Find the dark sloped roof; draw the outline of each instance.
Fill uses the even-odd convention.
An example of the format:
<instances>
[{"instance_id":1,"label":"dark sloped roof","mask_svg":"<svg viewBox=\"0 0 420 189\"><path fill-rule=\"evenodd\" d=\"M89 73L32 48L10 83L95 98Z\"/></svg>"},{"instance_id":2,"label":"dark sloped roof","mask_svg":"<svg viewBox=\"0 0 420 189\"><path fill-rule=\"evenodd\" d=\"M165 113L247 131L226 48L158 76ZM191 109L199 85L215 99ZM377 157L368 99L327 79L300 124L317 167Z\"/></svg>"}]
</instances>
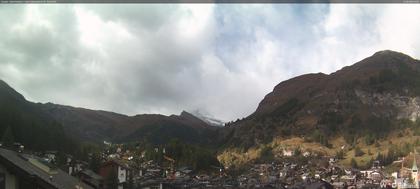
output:
<instances>
[{"instance_id":1,"label":"dark sloped roof","mask_svg":"<svg viewBox=\"0 0 420 189\"><path fill-rule=\"evenodd\" d=\"M318 180L314 182L302 182L298 183L291 187L289 188L296 189L333 189L333 186L327 182L320 180Z\"/></svg>"},{"instance_id":2,"label":"dark sloped roof","mask_svg":"<svg viewBox=\"0 0 420 189\"><path fill-rule=\"evenodd\" d=\"M102 176L101 176L97 174L91 170L83 170L82 173L89 176L94 179L97 180L103 180Z\"/></svg>"},{"instance_id":3,"label":"dark sloped roof","mask_svg":"<svg viewBox=\"0 0 420 189\"><path fill-rule=\"evenodd\" d=\"M104 165L115 164L121 167L126 169L130 169L130 168L127 162L121 161L122 160L113 159L108 161L102 164Z\"/></svg>"},{"instance_id":4,"label":"dark sloped roof","mask_svg":"<svg viewBox=\"0 0 420 189\"><path fill-rule=\"evenodd\" d=\"M305 189L333 189L333 186L330 184L324 181L317 181L319 182L314 182L306 186Z\"/></svg>"},{"instance_id":5,"label":"dark sloped roof","mask_svg":"<svg viewBox=\"0 0 420 189\"><path fill-rule=\"evenodd\" d=\"M21 172L26 174L30 177L39 179L46 185L50 186L51 188L64 189L74 189L76 185L80 186L84 189L94 189L86 184L80 182L77 178L71 176L65 172L59 169L48 169L47 165L43 164L39 161L39 157L27 154L17 153L17 152L1 148L0 149L0 162L6 166L12 166L13 170L17 169ZM38 166L30 162L36 162L41 163L41 166ZM45 170L42 166L46 166ZM52 179L49 177L52 176Z\"/></svg>"}]
</instances>

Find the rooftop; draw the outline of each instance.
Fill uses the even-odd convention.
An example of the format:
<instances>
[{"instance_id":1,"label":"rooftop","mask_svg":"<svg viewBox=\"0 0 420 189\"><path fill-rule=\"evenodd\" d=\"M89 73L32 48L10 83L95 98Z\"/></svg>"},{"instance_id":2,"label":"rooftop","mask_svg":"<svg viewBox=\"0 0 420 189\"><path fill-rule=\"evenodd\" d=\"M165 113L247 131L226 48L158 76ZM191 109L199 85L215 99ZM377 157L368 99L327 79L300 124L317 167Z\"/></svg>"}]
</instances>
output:
<instances>
[{"instance_id":1,"label":"rooftop","mask_svg":"<svg viewBox=\"0 0 420 189\"><path fill-rule=\"evenodd\" d=\"M84 189L90 189L93 188L83 183L76 178L69 175L63 171L45 163L39 157L32 155L20 153L2 148L0 148L0 163L7 167L20 173L16 175L22 174L29 177L37 179L43 183L45 183L53 188L68 189L73 189L77 186L81 187Z\"/></svg>"}]
</instances>

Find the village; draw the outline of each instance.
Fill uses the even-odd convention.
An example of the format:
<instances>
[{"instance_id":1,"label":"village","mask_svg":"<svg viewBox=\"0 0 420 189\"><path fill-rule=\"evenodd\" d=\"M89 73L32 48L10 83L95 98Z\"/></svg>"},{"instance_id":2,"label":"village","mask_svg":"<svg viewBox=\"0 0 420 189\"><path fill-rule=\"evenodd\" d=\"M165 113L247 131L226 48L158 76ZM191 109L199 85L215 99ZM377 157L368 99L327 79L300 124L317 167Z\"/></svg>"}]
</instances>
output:
<instances>
[{"instance_id":1,"label":"village","mask_svg":"<svg viewBox=\"0 0 420 189\"><path fill-rule=\"evenodd\" d=\"M159 164L151 160L142 162L138 167L132 162L133 158L128 151L124 152L117 148L116 154L108 154L108 163L113 164L117 167L119 178L119 185L123 188L235 188L419 188L419 177L416 157L417 155L416 151L413 152L413 161L412 166L406 167L401 164L401 169L397 172L389 173L385 172L384 168L379 161L374 161L369 169L363 170L352 168L347 168L340 165L335 157L321 156L305 152L296 157L292 150L284 151L282 161L277 160L269 163L264 163L256 162L248 166L239 174L230 172L229 167L214 167L214 171L198 172L189 167L184 166L175 168L175 160L165 155L163 157L167 163ZM100 172L101 177L106 177L103 167ZM394 162L394 163L403 163L404 159ZM165 149L161 149L164 154Z\"/></svg>"},{"instance_id":2,"label":"village","mask_svg":"<svg viewBox=\"0 0 420 189\"><path fill-rule=\"evenodd\" d=\"M335 157L317 156L307 153L300 154L299 158L289 151L284 151L283 158L270 162L256 162L243 168L240 172L231 171L229 167L219 166L213 166L211 170L199 171L187 166L176 167L176 160L164 154L166 148L155 148L156 151L163 151L163 161L159 163L152 160L144 160L144 152L140 153L140 157L134 157L135 153L123 149L121 144L107 144L116 151L105 149L102 154L102 159L97 173L89 168L88 162L75 159L71 156L67 156L66 166L61 177L72 177L84 186L79 188L94 188L98 189L105 188L131 189L144 188L344 188L419 188L418 159L416 151L412 152L413 158L412 164L404 159L393 162L402 164L398 172L387 173L379 161L374 161L369 169L362 170L354 168L347 168L340 165ZM2 167L9 168L7 161L16 162L15 157L25 157L29 164L45 171L46 167L50 167L47 176L37 175L41 178L45 177L58 182L65 179L54 179L53 163L56 159L56 151L48 151L41 153L26 154L23 146L17 143L14 150L1 149L0 158ZM24 169L26 165L22 164L15 165ZM30 159L40 161L34 164Z\"/></svg>"}]
</instances>

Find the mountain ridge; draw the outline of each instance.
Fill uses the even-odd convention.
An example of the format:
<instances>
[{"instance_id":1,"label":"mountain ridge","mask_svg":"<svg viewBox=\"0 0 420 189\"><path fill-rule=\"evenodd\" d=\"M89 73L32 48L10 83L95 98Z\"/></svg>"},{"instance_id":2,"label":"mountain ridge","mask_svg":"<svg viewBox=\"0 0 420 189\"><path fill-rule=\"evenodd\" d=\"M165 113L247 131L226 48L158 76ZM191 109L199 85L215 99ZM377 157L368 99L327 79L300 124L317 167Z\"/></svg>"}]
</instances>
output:
<instances>
[{"instance_id":1,"label":"mountain ridge","mask_svg":"<svg viewBox=\"0 0 420 189\"><path fill-rule=\"evenodd\" d=\"M39 123L50 122L55 123L73 138L83 141L100 143L104 140L108 141L125 143L136 142L148 142L154 144L163 144L175 138L187 143L207 146L211 146L223 153L227 150L236 148L245 149L256 148L278 141L303 141L303 143L316 143L331 151L340 145L355 146L364 143L367 147L387 138L392 133L405 129L409 134L420 133L420 95L420 61L398 52L386 50L376 53L350 66L344 67L330 74L318 73L305 74L280 82L262 99L254 112L248 116L233 123L227 123L225 127L217 127L211 126L204 120L192 113L182 111L179 115L141 114L130 116L102 110L94 110L50 103L33 103L28 101L5 82L0 80L0 104L11 106L27 115L33 113ZM0 128L0 132L4 132L5 128ZM2 114L7 114L6 108ZM341 143L334 143L338 139Z\"/></svg>"},{"instance_id":2,"label":"mountain ridge","mask_svg":"<svg viewBox=\"0 0 420 189\"><path fill-rule=\"evenodd\" d=\"M5 109L2 109L4 119L4 123L12 123L10 120L17 116L24 115L32 118L27 118L29 123L35 120L45 120L35 122L47 122L55 124L58 129L63 131L66 136L76 141L100 144L104 141L121 142L125 142L140 141L148 143L165 143L173 138L177 138L183 142L201 144L211 144L210 136L215 134L217 129L191 114L184 111L179 115L172 115L168 116L157 114L139 114L130 116L109 111L99 110L93 110L85 108L51 103L34 103L26 100L24 96L19 93L2 80L0 80L0 105ZM17 123L27 129L31 128L30 124L25 124L17 120L12 122ZM6 128L4 124L0 129L0 134L5 133ZM14 126L12 130L19 130L20 126ZM22 133L17 137L20 138L26 134ZM175 128L184 132L178 132ZM10 111L17 112L12 114ZM166 139L159 139L163 137ZM43 128L38 129L43 130Z\"/></svg>"},{"instance_id":3,"label":"mountain ridge","mask_svg":"<svg viewBox=\"0 0 420 189\"><path fill-rule=\"evenodd\" d=\"M46 104L40 104L40 108L47 112L59 122L63 124L69 133L71 133L73 137L77 137L83 140L100 142L104 140L122 142L126 141L124 138L130 138L126 140L131 141L137 138L141 141L141 139L132 134L136 132L141 135L138 130L140 130L145 127L152 127L149 125L167 125L168 128L171 124L186 128L190 131L197 135L203 135L202 129L213 133L213 129L204 122L190 114L184 111L179 115L171 115L167 116L159 114L137 114L132 116L111 112L99 110L93 110L82 108L77 108L70 106L66 106L49 103ZM182 140L189 141L186 135ZM158 132L154 134L158 136ZM194 138L198 136L190 136Z\"/></svg>"},{"instance_id":4,"label":"mountain ridge","mask_svg":"<svg viewBox=\"0 0 420 189\"><path fill-rule=\"evenodd\" d=\"M420 91L416 84L420 84L420 61L398 52L386 50L376 53L350 66L345 67L330 74L317 73L301 75L281 82L277 85L261 101L255 111L249 116L237 122L230 124L228 129L224 131L224 141L229 140L225 146L240 146L249 147L265 143L279 136L287 137L294 136L310 138L309 134L315 130L319 131L327 138L338 135L352 135L346 139L350 142L352 137L360 138L364 136L360 131L370 132L378 129L368 125L396 122L401 119L409 119L418 114L410 111L417 111L417 101L407 102L409 101L390 103L380 101L374 102L375 98L392 100L397 99L415 99L416 96L420 96ZM379 132L378 137L386 134L387 130L392 130L393 126L383 126L384 130ZM409 107L405 109L396 105L402 103ZM361 127L351 125L363 125ZM385 97L391 95L395 97ZM336 122L331 124L332 120Z\"/></svg>"},{"instance_id":5,"label":"mountain ridge","mask_svg":"<svg viewBox=\"0 0 420 189\"><path fill-rule=\"evenodd\" d=\"M9 146L15 142L19 142L26 146L28 149L37 150L56 150L60 148L63 148L65 152L75 152L75 142L66 136L62 126L57 122L53 120L46 114L38 109L35 103L29 102L19 93L2 80L0 80L0 136L2 136L2 141L5 147ZM9 141L5 141L5 137L9 139Z\"/></svg>"}]
</instances>

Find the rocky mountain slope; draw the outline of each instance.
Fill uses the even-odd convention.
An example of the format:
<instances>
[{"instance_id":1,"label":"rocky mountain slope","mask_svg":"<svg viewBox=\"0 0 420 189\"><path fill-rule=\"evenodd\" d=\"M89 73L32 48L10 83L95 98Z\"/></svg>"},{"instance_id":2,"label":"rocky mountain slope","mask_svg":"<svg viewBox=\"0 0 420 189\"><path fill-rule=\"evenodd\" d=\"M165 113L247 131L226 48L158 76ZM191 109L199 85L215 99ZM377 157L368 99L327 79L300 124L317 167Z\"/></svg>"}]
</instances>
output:
<instances>
[{"instance_id":1,"label":"rocky mountain slope","mask_svg":"<svg viewBox=\"0 0 420 189\"><path fill-rule=\"evenodd\" d=\"M202 113L197 110L198 111L194 111L190 113L192 114L196 117L200 119L208 124L212 126L221 127L223 127L225 123L222 121L211 116L202 114Z\"/></svg>"},{"instance_id":2,"label":"rocky mountain slope","mask_svg":"<svg viewBox=\"0 0 420 189\"><path fill-rule=\"evenodd\" d=\"M104 111L96 110L92 110L48 103L44 104L30 102L3 81L0 80L0 136L3 136L6 131L7 127L11 127L16 141L23 142L28 145L49 146L47 144L51 144L56 149L55 144L62 144L70 142L59 142L62 140L72 139L75 141L101 143L104 141L119 142L124 142L141 141L156 144L165 143L172 139L176 138L184 142L195 144L210 144L212 139L217 132L217 128L209 125L205 122L191 114L184 111L179 115L166 116L157 114L146 114L131 116ZM33 134L39 132L39 136ZM37 144L38 141L45 144Z\"/></svg>"},{"instance_id":3,"label":"rocky mountain slope","mask_svg":"<svg viewBox=\"0 0 420 189\"><path fill-rule=\"evenodd\" d=\"M213 127L207 122L185 111L178 115L167 116L155 114L146 114L130 116L110 112L73 107L49 103L45 104L29 102L4 82L0 80L0 136L10 133L7 128L11 128L15 138L35 148L58 148L62 144L72 144L68 138L84 141L100 143L105 140L115 142L147 142L155 144L166 143L174 137L190 144L209 145L218 145L222 156L231 160L246 154L248 159L256 159L260 151L268 147L275 153L281 153L284 148L278 146L287 145L294 147L317 149L330 154L334 153L346 146L349 153L357 145L368 151L383 152L390 143L409 143L420 138L420 61L398 52L388 51L379 51L370 57L330 74L319 73L302 75L282 82L275 86L272 92L265 96L254 113L245 118L222 127ZM47 141L60 141L47 145ZM371 159L374 153L367 153ZM233 153L226 153L229 149Z\"/></svg>"},{"instance_id":4,"label":"rocky mountain slope","mask_svg":"<svg viewBox=\"0 0 420 189\"><path fill-rule=\"evenodd\" d=\"M274 87L273 91L265 96L254 113L244 119L228 125L224 131L221 143L227 148L232 147L242 147L246 149L251 147L269 143L276 139L285 140L289 138L298 137L308 141L319 143L330 148L332 140L342 136L347 144L355 144L362 140L372 143L378 140L385 138L393 131L406 129L403 123L409 120L414 126L420 115L420 61L398 52L386 50L378 52L371 56L356 63L328 75L323 73L302 75L282 82Z\"/></svg>"},{"instance_id":5,"label":"rocky mountain slope","mask_svg":"<svg viewBox=\"0 0 420 189\"><path fill-rule=\"evenodd\" d=\"M50 103L38 104L40 108L50 116L63 125L65 130L73 137L86 141L103 142L101 141L123 142L140 141L149 142L157 144L167 142L173 138L177 138L188 143L204 144L209 142L209 137L215 134L216 130L203 121L189 113L184 111L179 115L174 115L168 116L157 114L145 114L130 116L104 111L79 108L54 104Z\"/></svg>"},{"instance_id":6,"label":"rocky mountain slope","mask_svg":"<svg viewBox=\"0 0 420 189\"><path fill-rule=\"evenodd\" d=\"M34 150L52 150L63 149L67 152L74 152L76 149L73 141L66 135L62 125L37 108L36 104L27 101L22 95L17 92L6 83L0 79L0 139L4 146L11 146L13 143L18 142L22 143L26 148Z\"/></svg>"}]
</instances>

